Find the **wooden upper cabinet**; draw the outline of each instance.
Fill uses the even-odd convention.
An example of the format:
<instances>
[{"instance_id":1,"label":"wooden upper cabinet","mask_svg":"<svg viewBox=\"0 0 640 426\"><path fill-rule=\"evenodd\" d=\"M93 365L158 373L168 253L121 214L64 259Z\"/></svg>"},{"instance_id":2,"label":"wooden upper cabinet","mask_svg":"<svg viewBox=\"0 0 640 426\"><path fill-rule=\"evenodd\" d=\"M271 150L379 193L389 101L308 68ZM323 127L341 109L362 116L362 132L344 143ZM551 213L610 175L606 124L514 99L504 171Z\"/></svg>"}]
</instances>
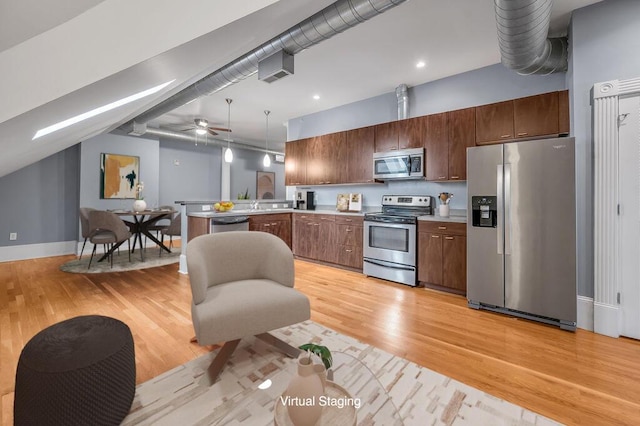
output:
<instances>
[{"instance_id":1,"label":"wooden upper cabinet","mask_svg":"<svg viewBox=\"0 0 640 426\"><path fill-rule=\"evenodd\" d=\"M464 109L448 112L448 134L449 138L448 153L448 172L449 180L466 180L466 148L475 146L475 108Z\"/></svg>"},{"instance_id":2,"label":"wooden upper cabinet","mask_svg":"<svg viewBox=\"0 0 640 426\"><path fill-rule=\"evenodd\" d=\"M425 117L417 117L409 119L398 121L398 148L401 149L420 148L425 146Z\"/></svg>"},{"instance_id":3,"label":"wooden upper cabinet","mask_svg":"<svg viewBox=\"0 0 640 426\"><path fill-rule=\"evenodd\" d=\"M559 135L559 92L553 92L544 94L516 99L513 101L514 111L514 116L515 138L529 138L537 136L550 135Z\"/></svg>"},{"instance_id":4,"label":"wooden upper cabinet","mask_svg":"<svg viewBox=\"0 0 640 426\"><path fill-rule=\"evenodd\" d=\"M506 140L515 138L514 125L514 101L505 101L476 107L476 144L479 145L495 143L501 143Z\"/></svg>"},{"instance_id":5,"label":"wooden upper cabinet","mask_svg":"<svg viewBox=\"0 0 640 426\"><path fill-rule=\"evenodd\" d=\"M392 122L384 123L374 126L375 132L375 152L393 151L398 149L399 125L397 120Z\"/></svg>"},{"instance_id":6,"label":"wooden upper cabinet","mask_svg":"<svg viewBox=\"0 0 640 426\"><path fill-rule=\"evenodd\" d=\"M363 128L347 131L345 137L348 162L347 173L347 182L352 183L366 183L373 182L373 154L375 150L375 133L374 126L370 126Z\"/></svg>"},{"instance_id":7,"label":"wooden upper cabinet","mask_svg":"<svg viewBox=\"0 0 640 426\"><path fill-rule=\"evenodd\" d=\"M311 139L303 139L295 141L287 142L285 145L285 185L292 186L307 184L306 179L306 170L307 148Z\"/></svg>"},{"instance_id":8,"label":"wooden upper cabinet","mask_svg":"<svg viewBox=\"0 0 640 426\"><path fill-rule=\"evenodd\" d=\"M570 131L570 125L569 102L569 94L568 90L558 92L558 98L559 132L560 135L565 136L569 135Z\"/></svg>"},{"instance_id":9,"label":"wooden upper cabinet","mask_svg":"<svg viewBox=\"0 0 640 426\"><path fill-rule=\"evenodd\" d=\"M344 183L347 180L347 156L345 136L345 132L340 132L311 138L307 150L306 179L306 184L311 185Z\"/></svg>"},{"instance_id":10,"label":"wooden upper cabinet","mask_svg":"<svg viewBox=\"0 0 640 426\"><path fill-rule=\"evenodd\" d=\"M448 180L448 136L447 113L441 113L425 116L426 134L425 146L426 180Z\"/></svg>"}]
</instances>

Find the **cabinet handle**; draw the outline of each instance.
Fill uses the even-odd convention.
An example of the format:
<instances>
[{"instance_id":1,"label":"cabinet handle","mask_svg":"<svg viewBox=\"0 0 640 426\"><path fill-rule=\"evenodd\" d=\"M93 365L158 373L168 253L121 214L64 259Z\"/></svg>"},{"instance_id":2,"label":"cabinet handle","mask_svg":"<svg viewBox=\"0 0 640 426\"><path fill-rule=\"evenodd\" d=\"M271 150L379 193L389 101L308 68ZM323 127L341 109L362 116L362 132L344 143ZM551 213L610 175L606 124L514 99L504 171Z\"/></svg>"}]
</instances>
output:
<instances>
[{"instance_id":1,"label":"cabinet handle","mask_svg":"<svg viewBox=\"0 0 640 426\"><path fill-rule=\"evenodd\" d=\"M266 223L265 222L264 226L267 227L272 226L270 224Z\"/></svg>"},{"instance_id":2,"label":"cabinet handle","mask_svg":"<svg viewBox=\"0 0 640 426\"><path fill-rule=\"evenodd\" d=\"M313 223L314 226L319 226L319 223Z\"/></svg>"},{"instance_id":3,"label":"cabinet handle","mask_svg":"<svg viewBox=\"0 0 640 426\"><path fill-rule=\"evenodd\" d=\"M351 222L354 220L350 219L345 219L346 222Z\"/></svg>"},{"instance_id":4,"label":"cabinet handle","mask_svg":"<svg viewBox=\"0 0 640 426\"><path fill-rule=\"evenodd\" d=\"M445 239L448 240L453 240L454 238L455 237L446 236Z\"/></svg>"},{"instance_id":5,"label":"cabinet handle","mask_svg":"<svg viewBox=\"0 0 640 426\"><path fill-rule=\"evenodd\" d=\"M366 180L366 182L372 182L375 180L373 179L370 179Z\"/></svg>"},{"instance_id":6,"label":"cabinet handle","mask_svg":"<svg viewBox=\"0 0 640 426\"><path fill-rule=\"evenodd\" d=\"M271 223L271 225L276 226L277 225L277 221L276 223Z\"/></svg>"},{"instance_id":7,"label":"cabinet handle","mask_svg":"<svg viewBox=\"0 0 640 426\"><path fill-rule=\"evenodd\" d=\"M331 184L331 181L327 181L325 182L323 183L325 184Z\"/></svg>"},{"instance_id":8,"label":"cabinet handle","mask_svg":"<svg viewBox=\"0 0 640 426\"><path fill-rule=\"evenodd\" d=\"M516 134L519 136L523 136L528 135L528 132L524 132Z\"/></svg>"},{"instance_id":9,"label":"cabinet handle","mask_svg":"<svg viewBox=\"0 0 640 426\"><path fill-rule=\"evenodd\" d=\"M446 176L439 176L438 179L446 179Z\"/></svg>"},{"instance_id":10,"label":"cabinet handle","mask_svg":"<svg viewBox=\"0 0 640 426\"><path fill-rule=\"evenodd\" d=\"M431 235L432 238L440 238L440 236L438 235Z\"/></svg>"},{"instance_id":11,"label":"cabinet handle","mask_svg":"<svg viewBox=\"0 0 640 426\"><path fill-rule=\"evenodd\" d=\"M445 230L448 228L445 226L438 226L438 229L441 230Z\"/></svg>"},{"instance_id":12,"label":"cabinet handle","mask_svg":"<svg viewBox=\"0 0 640 426\"><path fill-rule=\"evenodd\" d=\"M454 179L459 179L459 176L452 176L449 178Z\"/></svg>"},{"instance_id":13,"label":"cabinet handle","mask_svg":"<svg viewBox=\"0 0 640 426\"><path fill-rule=\"evenodd\" d=\"M509 134L505 135L500 136L500 138L508 138L512 136Z\"/></svg>"},{"instance_id":14,"label":"cabinet handle","mask_svg":"<svg viewBox=\"0 0 640 426\"><path fill-rule=\"evenodd\" d=\"M347 249L345 251L348 253L350 253L354 250L350 249Z\"/></svg>"},{"instance_id":15,"label":"cabinet handle","mask_svg":"<svg viewBox=\"0 0 640 426\"><path fill-rule=\"evenodd\" d=\"M352 229L348 228L347 227L346 232L352 232Z\"/></svg>"},{"instance_id":16,"label":"cabinet handle","mask_svg":"<svg viewBox=\"0 0 640 426\"><path fill-rule=\"evenodd\" d=\"M391 147L390 150L396 150L399 148L395 147Z\"/></svg>"}]
</instances>

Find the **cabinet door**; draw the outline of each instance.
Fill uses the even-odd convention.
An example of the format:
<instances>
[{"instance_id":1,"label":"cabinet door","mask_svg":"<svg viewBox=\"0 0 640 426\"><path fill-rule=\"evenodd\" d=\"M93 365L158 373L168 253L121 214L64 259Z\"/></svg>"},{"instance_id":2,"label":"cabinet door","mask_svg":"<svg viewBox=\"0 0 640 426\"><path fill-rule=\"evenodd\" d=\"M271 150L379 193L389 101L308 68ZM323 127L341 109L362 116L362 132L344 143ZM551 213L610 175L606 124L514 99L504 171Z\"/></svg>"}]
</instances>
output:
<instances>
[{"instance_id":1,"label":"cabinet door","mask_svg":"<svg viewBox=\"0 0 640 426\"><path fill-rule=\"evenodd\" d=\"M418 250L419 259L418 266L418 280L424 282L438 285L442 285L443 280L442 257L442 235L429 233L419 233Z\"/></svg>"},{"instance_id":2,"label":"cabinet door","mask_svg":"<svg viewBox=\"0 0 640 426\"><path fill-rule=\"evenodd\" d=\"M292 249L292 232L291 219L285 220L278 220L278 226L277 235Z\"/></svg>"},{"instance_id":3,"label":"cabinet door","mask_svg":"<svg viewBox=\"0 0 640 426\"><path fill-rule=\"evenodd\" d=\"M424 117L418 117L409 119L398 121L398 145L399 149L420 148L425 146L425 136Z\"/></svg>"},{"instance_id":4,"label":"cabinet door","mask_svg":"<svg viewBox=\"0 0 640 426\"><path fill-rule=\"evenodd\" d=\"M309 258L314 258L315 254L315 248L317 244L316 240L318 235L317 228L310 219L310 215L294 215L296 216L293 221L293 237L292 241L293 249L293 253L297 256Z\"/></svg>"},{"instance_id":5,"label":"cabinet door","mask_svg":"<svg viewBox=\"0 0 640 426\"><path fill-rule=\"evenodd\" d=\"M564 136L568 136L570 132L570 118L569 99L569 95L568 90L558 92L558 104L559 128L558 130L560 135Z\"/></svg>"},{"instance_id":6,"label":"cabinet door","mask_svg":"<svg viewBox=\"0 0 640 426\"><path fill-rule=\"evenodd\" d=\"M398 121L384 123L374 126L375 132L375 152L392 151L398 149Z\"/></svg>"},{"instance_id":7,"label":"cabinet door","mask_svg":"<svg viewBox=\"0 0 640 426\"><path fill-rule=\"evenodd\" d=\"M426 141L425 145L426 167L426 176L427 180L448 180L448 138L447 113L442 113L426 116Z\"/></svg>"},{"instance_id":8,"label":"cabinet door","mask_svg":"<svg viewBox=\"0 0 640 426\"><path fill-rule=\"evenodd\" d=\"M361 269L363 268L362 261L363 263L362 248L360 247L351 246L345 245L339 245L338 248L336 263L342 265L354 268Z\"/></svg>"},{"instance_id":9,"label":"cabinet door","mask_svg":"<svg viewBox=\"0 0 640 426\"><path fill-rule=\"evenodd\" d=\"M340 132L327 135L328 139L323 140L324 147L322 152L325 157L325 166L323 180L322 184L334 184L347 183L348 163L348 157L346 139L346 132Z\"/></svg>"},{"instance_id":10,"label":"cabinet door","mask_svg":"<svg viewBox=\"0 0 640 426\"><path fill-rule=\"evenodd\" d=\"M517 99L514 100L514 114L515 136L518 138L527 138L545 135L555 135L559 133L559 121L558 92L554 92Z\"/></svg>"},{"instance_id":11,"label":"cabinet door","mask_svg":"<svg viewBox=\"0 0 640 426\"><path fill-rule=\"evenodd\" d=\"M296 141L292 141L285 144L285 185L290 186L302 185L306 184L306 169L307 147L309 139L303 139Z\"/></svg>"},{"instance_id":12,"label":"cabinet door","mask_svg":"<svg viewBox=\"0 0 640 426\"><path fill-rule=\"evenodd\" d=\"M461 291L466 293L466 237L462 236L443 235L442 248L443 264L442 268L443 276L443 286Z\"/></svg>"},{"instance_id":13,"label":"cabinet door","mask_svg":"<svg viewBox=\"0 0 640 426\"><path fill-rule=\"evenodd\" d=\"M476 144L479 145L495 143L499 143L514 138L514 110L513 101L508 101L476 107Z\"/></svg>"},{"instance_id":14,"label":"cabinet door","mask_svg":"<svg viewBox=\"0 0 640 426\"><path fill-rule=\"evenodd\" d=\"M323 142L329 139L328 135L324 135L308 139L306 153L307 157L306 164L306 185L317 185L322 183L324 179L327 158L328 156L326 150L327 146Z\"/></svg>"},{"instance_id":15,"label":"cabinet door","mask_svg":"<svg viewBox=\"0 0 640 426\"><path fill-rule=\"evenodd\" d=\"M326 262L335 263L337 256L337 251L335 233L335 226L334 217L331 215L316 215L319 217L314 222L314 232L317 232L317 236L316 259Z\"/></svg>"},{"instance_id":16,"label":"cabinet door","mask_svg":"<svg viewBox=\"0 0 640 426\"><path fill-rule=\"evenodd\" d=\"M375 150L375 131L373 126L357 129L346 132L346 143L348 163L347 170L347 183L362 183L373 182L373 154Z\"/></svg>"},{"instance_id":17,"label":"cabinet door","mask_svg":"<svg viewBox=\"0 0 640 426\"><path fill-rule=\"evenodd\" d=\"M466 180L466 148L475 146L475 108L461 109L463 110L452 111L448 113L448 129L449 133L448 158L448 176L449 180Z\"/></svg>"}]
</instances>

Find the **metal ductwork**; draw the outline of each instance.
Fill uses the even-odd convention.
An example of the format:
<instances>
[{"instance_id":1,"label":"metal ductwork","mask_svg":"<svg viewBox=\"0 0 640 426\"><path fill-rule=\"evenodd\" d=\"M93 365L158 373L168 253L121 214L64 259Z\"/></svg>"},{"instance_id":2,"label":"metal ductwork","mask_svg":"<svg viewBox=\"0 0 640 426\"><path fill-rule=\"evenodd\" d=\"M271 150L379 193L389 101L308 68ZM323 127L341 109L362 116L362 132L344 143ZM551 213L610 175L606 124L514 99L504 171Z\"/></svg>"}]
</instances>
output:
<instances>
[{"instance_id":1,"label":"metal ductwork","mask_svg":"<svg viewBox=\"0 0 640 426\"><path fill-rule=\"evenodd\" d=\"M251 76L257 72L259 61L272 55L280 50L292 55L296 54L318 43L374 17L407 0L339 0L258 47L219 69L145 112L132 120L137 123L146 123L200 97L212 94Z\"/></svg>"},{"instance_id":2,"label":"metal ductwork","mask_svg":"<svg viewBox=\"0 0 640 426\"><path fill-rule=\"evenodd\" d=\"M409 99L408 98L408 86L405 84L401 84L396 88L396 92L398 107L398 120L400 120L408 118Z\"/></svg>"},{"instance_id":3,"label":"metal ductwork","mask_svg":"<svg viewBox=\"0 0 640 426\"><path fill-rule=\"evenodd\" d=\"M203 144L215 146L223 148L227 148L227 141L220 140L212 138L207 138L205 141L204 137L196 137L196 135L192 133L186 133L164 129L149 127L147 127L145 135L149 135L197 144ZM234 141L233 146L242 149L277 155L282 155L282 151L267 150L254 146L236 142Z\"/></svg>"},{"instance_id":4,"label":"metal ductwork","mask_svg":"<svg viewBox=\"0 0 640 426\"><path fill-rule=\"evenodd\" d=\"M522 75L539 74L550 74L556 72L563 72L567 70L568 58L566 37L556 38L548 38L548 34L553 0L494 0L499 44L502 64Z\"/></svg>"}]
</instances>

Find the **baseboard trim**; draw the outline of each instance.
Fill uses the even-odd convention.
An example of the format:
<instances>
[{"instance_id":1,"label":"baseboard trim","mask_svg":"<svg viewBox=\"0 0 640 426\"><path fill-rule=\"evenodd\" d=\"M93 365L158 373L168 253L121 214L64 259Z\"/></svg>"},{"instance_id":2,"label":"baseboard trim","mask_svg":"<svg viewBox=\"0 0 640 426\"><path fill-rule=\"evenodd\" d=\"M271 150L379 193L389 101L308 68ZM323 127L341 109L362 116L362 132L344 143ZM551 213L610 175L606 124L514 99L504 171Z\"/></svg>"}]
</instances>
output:
<instances>
[{"instance_id":1,"label":"baseboard trim","mask_svg":"<svg viewBox=\"0 0 640 426\"><path fill-rule=\"evenodd\" d=\"M0 247L0 262L14 261L56 256L75 254L76 245L76 241L66 241L62 242L32 244Z\"/></svg>"},{"instance_id":2,"label":"baseboard trim","mask_svg":"<svg viewBox=\"0 0 640 426\"><path fill-rule=\"evenodd\" d=\"M587 330L592 331L594 330L594 302L593 298L582 296L578 296L577 301L577 324L578 328Z\"/></svg>"},{"instance_id":3,"label":"baseboard trim","mask_svg":"<svg viewBox=\"0 0 640 426\"><path fill-rule=\"evenodd\" d=\"M594 332L616 338L620 337L619 328L619 310L618 306L594 302Z\"/></svg>"}]
</instances>

